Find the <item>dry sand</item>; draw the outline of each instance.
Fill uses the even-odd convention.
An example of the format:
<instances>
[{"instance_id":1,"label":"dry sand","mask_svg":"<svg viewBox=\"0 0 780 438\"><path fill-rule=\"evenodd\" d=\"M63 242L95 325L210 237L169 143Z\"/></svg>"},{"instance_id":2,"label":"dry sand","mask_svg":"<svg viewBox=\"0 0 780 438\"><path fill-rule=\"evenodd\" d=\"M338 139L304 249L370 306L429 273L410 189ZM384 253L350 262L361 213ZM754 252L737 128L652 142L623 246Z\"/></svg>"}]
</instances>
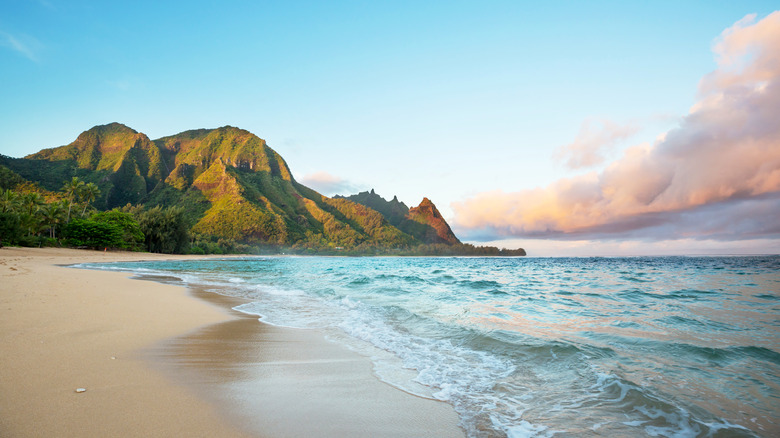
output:
<instances>
[{"instance_id":1,"label":"dry sand","mask_svg":"<svg viewBox=\"0 0 780 438\"><path fill-rule=\"evenodd\" d=\"M76 250L0 248L0 394L0 437L74 436L85 437L121 437L344 436L463 436L455 414L450 405L409 395L377 380L372 374L369 359L327 340L318 332L286 329L259 324L255 319L228 309L237 303L225 297L155 282L127 279L127 274L66 268L57 265L77 263L161 259L180 259L184 257L131 253L108 253Z\"/></svg>"}]
</instances>

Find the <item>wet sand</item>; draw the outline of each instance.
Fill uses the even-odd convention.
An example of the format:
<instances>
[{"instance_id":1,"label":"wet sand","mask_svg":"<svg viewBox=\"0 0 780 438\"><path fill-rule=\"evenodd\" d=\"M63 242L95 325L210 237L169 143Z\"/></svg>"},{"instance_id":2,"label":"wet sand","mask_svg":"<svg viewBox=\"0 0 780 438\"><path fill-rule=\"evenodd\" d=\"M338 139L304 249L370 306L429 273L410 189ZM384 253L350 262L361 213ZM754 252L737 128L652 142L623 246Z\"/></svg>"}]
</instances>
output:
<instances>
[{"instance_id":1,"label":"wet sand","mask_svg":"<svg viewBox=\"0 0 780 438\"><path fill-rule=\"evenodd\" d=\"M229 309L239 303L231 298L157 282L133 280L121 273L67 268L55 265L89 262L185 258L138 253L108 253L76 250L0 248L0 337L3 347L0 364L0 436L218 436L222 437L243 436L463 436L455 414L450 405L409 395L374 378L371 360L325 339L320 332L275 327L259 323L255 318Z\"/></svg>"}]
</instances>

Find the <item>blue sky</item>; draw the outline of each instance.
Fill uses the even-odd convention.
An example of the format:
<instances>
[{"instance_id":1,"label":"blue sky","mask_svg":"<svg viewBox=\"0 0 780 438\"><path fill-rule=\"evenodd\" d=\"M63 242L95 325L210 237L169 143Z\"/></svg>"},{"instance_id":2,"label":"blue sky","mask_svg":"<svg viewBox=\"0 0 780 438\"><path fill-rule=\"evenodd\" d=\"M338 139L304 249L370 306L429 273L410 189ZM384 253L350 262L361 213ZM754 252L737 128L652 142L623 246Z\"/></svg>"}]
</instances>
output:
<instances>
[{"instance_id":1,"label":"blue sky","mask_svg":"<svg viewBox=\"0 0 780 438\"><path fill-rule=\"evenodd\" d=\"M155 139L190 129L234 125L248 130L263 138L286 159L298 179L329 195L373 188L388 199L395 195L412 207L427 195L454 224L464 224L453 205L496 190L512 193L548 186L567 178L603 169L632 145L652 141L679 124L696 102L700 80L718 67L711 47L722 32L750 13L765 18L776 6L767 1L549 2L379 2L91 2L44 0L5 2L0 21L0 153L17 157L73 141L79 133L95 125L119 121ZM455 230L469 241L481 240L542 249L536 254L571 253L625 253L645 244L663 252L684 251L692 239L706 251L777 252L777 235L761 235L757 240L680 235L583 235L581 240L555 234L541 239L530 234L493 232L495 224L483 225L481 234L465 224ZM555 158L561 147L575 143L587 132L615 134L601 137L603 162L574 170Z\"/></svg>"}]
</instances>

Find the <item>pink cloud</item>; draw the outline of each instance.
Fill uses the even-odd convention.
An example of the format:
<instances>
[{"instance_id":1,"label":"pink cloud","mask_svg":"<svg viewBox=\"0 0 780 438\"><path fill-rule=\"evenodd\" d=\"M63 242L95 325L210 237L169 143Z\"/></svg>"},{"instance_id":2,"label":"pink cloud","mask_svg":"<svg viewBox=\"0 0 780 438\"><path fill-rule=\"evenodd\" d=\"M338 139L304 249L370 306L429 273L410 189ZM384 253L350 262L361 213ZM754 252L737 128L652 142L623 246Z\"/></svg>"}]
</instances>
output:
<instances>
[{"instance_id":1,"label":"pink cloud","mask_svg":"<svg viewBox=\"0 0 780 438\"><path fill-rule=\"evenodd\" d=\"M780 233L774 224L780 209L780 38L780 10L755 23L755 16L748 16L723 32L713 46L719 68L702 78L698 101L676 129L671 130L653 144L644 144L627 149L622 156L599 173L594 172L560 180L546 187L512 193L498 191L479 194L462 202L453 203L455 229L464 234L486 238L502 236L615 236L630 233L656 238L724 236L732 240L736 236L723 230L729 226L754 239L757 234L775 236ZM767 217L746 217L741 213L746 210L774 214ZM576 142L566 147L569 151L590 150ZM712 228L699 228L697 224L714 224ZM604 129L605 138L612 138Z\"/></svg>"},{"instance_id":2,"label":"pink cloud","mask_svg":"<svg viewBox=\"0 0 780 438\"><path fill-rule=\"evenodd\" d=\"M747 255L776 253L780 245L780 239L748 239L736 241L725 241L709 239L700 239L678 238L669 240L656 240L652 241L624 239L618 240L555 240L551 239L534 241L529 247L527 240L523 239L488 241L481 244L492 246L503 247L525 247L530 257L559 257L563 255L578 257L605 256L638 256L701 255Z\"/></svg>"},{"instance_id":3,"label":"pink cloud","mask_svg":"<svg viewBox=\"0 0 780 438\"><path fill-rule=\"evenodd\" d=\"M299 182L327 196L331 196L336 194L347 195L359 192L359 187L348 181L323 171L321 171L305 175Z\"/></svg>"}]
</instances>

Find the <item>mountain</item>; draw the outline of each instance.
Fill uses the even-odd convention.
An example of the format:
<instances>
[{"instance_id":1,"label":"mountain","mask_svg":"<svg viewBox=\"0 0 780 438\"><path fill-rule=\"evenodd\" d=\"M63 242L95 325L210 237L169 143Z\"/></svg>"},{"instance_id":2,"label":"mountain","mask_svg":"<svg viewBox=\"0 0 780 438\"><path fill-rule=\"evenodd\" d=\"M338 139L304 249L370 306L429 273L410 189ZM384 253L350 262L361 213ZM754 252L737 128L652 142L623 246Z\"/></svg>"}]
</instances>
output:
<instances>
[{"instance_id":1,"label":"mountain","mask_svg":"<svg viewBox=\"0 0 780 438\"><path fill-rule=\"evenodd\" d=\"M82 133L71 144L41 150L22 159L0 155L0 189L26 187L44 193L60 192L64 183L75 177L98 186L101 194L92 204L100 210L132 206L131 210L174 207L181 208L197 242L229 249L238 243L253 246L281 246L308 252L347 250L351 254L466 255L526 255L524 250L502 250L492 247L478 247L460 242L434 204L427 197L416 207L410 208L396 198L387 201L372 190L347 197L329 198L297 182L284 159L263 140L250 132L232 126L192 130L154 140L122 123L113 123L94 127Z\"/></svg>"},{"instance_id":2,"label":"mountain","mask_svg":"<svg viewBox=\"0 0 780 438\"><path fill-rule=\"evenodd\" d=\"M405 248L429 242L458 241L453 235L442 240L434 230L446 229L436 222L437 211L428 207L416 215L405 209L406 220L427 227L412 233L401 230L390 222L387 217L369 206L344 198L329 198L295 181L286 161L260 138L250 132L232 126L187 131L151 141L146 135L119 123L93 127L68 145L46 149L21 159L0 156L0 162L9 178L23 178L51 191L59 191L64 182L75 176L99 186L102 195L94 202L99 209L109 209L130 204L151 208L157 206L178 206L184 209L195 233L217 239L230 239L251 244L296 245L315 248L330 247L352 248L373 247Z\"/></svg>"},{"instance_id":3,"label":"mountain","mask_svg":"<svg viewBox=\"0 0 780 438\"><path fill-rule=\"evenodd\" d=\"M454 244L460 242L454 234L451 229L434 204L428 198L424 198L418 207L411 208L409 211L409 217L414 221L432 228L425 231L426 235L420 239L430 243L439 243Z\"/></svg>"},{"instance_id":4,"label":"mountain","mask_svg":"<svg viewBox=\"0 0 780 438\"><path fill-rule=\"evenodd\" d=\"M98 184L105 195L104 202L110 207L139 202L168 174L160 149L147 136L119 123L112 123L107 125L97 126L80 134L75 141L66 146L46 149L26 157L27 159L69 164L81 170L94 172L100 176Z\"/></svg>"},{"instance_id":5,"label":"mountain","mask_svg":"<svg viewBox=\"0 0 780 438\"><path fill-rule=\"evenodd\" d=\"M366 191L344 198L378 211L387 219L389 223L405 233L426 244L459 244L460 242L436 207L428 198L424 198L420 205L411 209L394 197L391 201L387 201L372 189L370 192Z\"/></svg>"}]
</instances>

